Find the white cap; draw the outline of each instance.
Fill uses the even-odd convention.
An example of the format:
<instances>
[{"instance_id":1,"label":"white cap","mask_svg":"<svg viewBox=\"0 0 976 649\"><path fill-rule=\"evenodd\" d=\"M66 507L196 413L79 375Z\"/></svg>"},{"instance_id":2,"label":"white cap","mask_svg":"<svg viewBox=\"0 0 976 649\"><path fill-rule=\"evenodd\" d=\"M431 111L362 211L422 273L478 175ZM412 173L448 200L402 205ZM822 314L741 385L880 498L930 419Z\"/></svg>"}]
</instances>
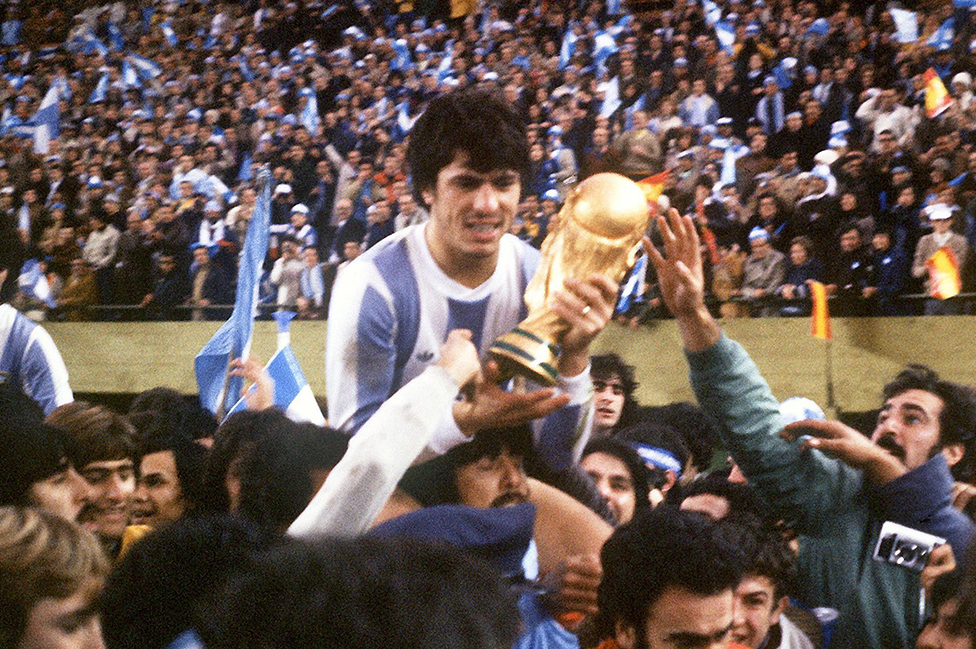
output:
<instances>
[{"instance_id":1,"label":"white cap","mask_svg":"<svg viewBox=\"0 0 976 649\"><path fill-rule=\"evenodd\" d=\"M305 205L301 203L292 206L291 213L300 213L306 216L309 212L309 208Z\"/></svg>"},{"instance_id":2,"label":"white cap","mask_svg":"<svg viewBox=\"0 0 976 649\"><path fill-rule=\"evenodd\" d=\"M275 186L274 194L285 193L292 193L292 186L286 183L282 183Z\"/></svg>"}]
</instances>

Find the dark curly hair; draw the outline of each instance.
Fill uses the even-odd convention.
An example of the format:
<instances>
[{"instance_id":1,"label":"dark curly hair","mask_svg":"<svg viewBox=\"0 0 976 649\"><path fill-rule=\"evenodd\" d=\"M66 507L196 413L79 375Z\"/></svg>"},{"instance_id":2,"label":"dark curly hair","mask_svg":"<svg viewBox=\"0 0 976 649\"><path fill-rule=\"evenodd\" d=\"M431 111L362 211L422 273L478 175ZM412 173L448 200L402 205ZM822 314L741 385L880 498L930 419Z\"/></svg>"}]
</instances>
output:
<instances>
[{"instance_id":1,"label":"dark curly hair","mask_svg":"<svg viewBox=\"0 0 976 649\"><path fill-rule=\"evenodd\" d=\"M519 174L523 187L527 185L529 170L529 148L524 120L496 87L476 85L439 96L431 101L412 129L408 142L406 158L413 181L413 195L419 204L429 208L421 193L435 187L439 171L449 165L460 151L467 154L469 166L480 174L499 169L511 169Z\"/></svg>"}]
</instances>

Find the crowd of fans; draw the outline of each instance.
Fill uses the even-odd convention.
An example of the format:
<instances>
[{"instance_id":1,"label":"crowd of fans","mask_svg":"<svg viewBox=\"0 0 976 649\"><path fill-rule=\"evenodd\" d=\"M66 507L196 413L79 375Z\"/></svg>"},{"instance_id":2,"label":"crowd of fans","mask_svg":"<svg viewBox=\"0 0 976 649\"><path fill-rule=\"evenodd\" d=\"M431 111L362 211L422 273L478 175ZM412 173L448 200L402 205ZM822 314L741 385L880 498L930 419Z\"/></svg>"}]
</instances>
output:
<instances>
[{"instance_id":1,"label":"crowd of fans","mask_svg":"<svg viewBox=\"0 0 976 649\"><path fill-rule=\"evenodd\" d=\"M974 114L971 52L976 13L933 2L917 14L918 41L902 43L892 14L876 3L687 2L632 16L626 7L550 2L431 6L294 2L283 4L189 2L92 5L75 16L58 3L4 6L0 95L0 219L28 243L31 262L21 282L20 308L55 319L222 318L233 299L237 256L255 199L254 168L267 163L273 169L275 238L263 284L263 299L311 317L323 316L337 267L391 233L427 218L411 194L403 159L404 139L430 99L450 88L478 83L498 84L529 125L533 166L513 232L538 247L574 182L599 171L617 171L638 180L666 170L665 200L709 229L710 301L727 316L805 313L808 280L826 283L839 315L959 313L968 309L966 297L922 300L929 293L927 255L947 245L954 252L966 295L974 240L972 126ZM933 118L923 109L929 68L948 86L953 102ZM36 115L52 87L60 108L54 135L37 145ZM639 318L661 314L651 269L630 315Z\"/></svg>"},{"instance_id":2,"label":"crowd of fans","mask_svg":"<svg viewBox=\"0 0 976 649\"><path fill-rule=\"evenodd\" d=\"M906 314L909 276L925 281L935 252L950 248L965 280L973 217L968 145L969 44L976 22L959 10L946 48L924 45L954 11L940 5L920 14L921 42L899 47L890 13L874 5L775 2L682 4L632 17L619 5L378 5L359 0L352 5L203 3L91 7L69 19L61 7L8 5L1 25L8 107L1 124L0 311L0 646L16 648L359 647L804 649L976 647L976 391L912 364L888 382L870 435L833 420L806 398L778 402L744 348L723 333L713 315L801 315L811 280L824 280L841 315ZM5 302L65 318L219 318L233 297L237 261L260 191L269 193L273 244L265 265L266 303L321 318L333 286L347 308L329 318L326 360L329 426L304 422L252 359L231 364L256 382L243 410L219 421L202 400L159 387L136 396L125 413L73 399L64 362L45 331ZM566 278L547 304L565 324L551 388L509 390L486 347L521 320L525 284L554 248L536 252L577 179L608 169L664 187L635 281L624 282L628 319L666 310L676 319L697 402L644 407L634 399L637 370L618 355L589 353L619 302L608 277ZM918 96L930 67L954 86L954 103L928 118ZM963 312L966 302L930 293L927 313ZM256 164L271 167L272 186L255 186Z\"/></svg>"}]
</instances>

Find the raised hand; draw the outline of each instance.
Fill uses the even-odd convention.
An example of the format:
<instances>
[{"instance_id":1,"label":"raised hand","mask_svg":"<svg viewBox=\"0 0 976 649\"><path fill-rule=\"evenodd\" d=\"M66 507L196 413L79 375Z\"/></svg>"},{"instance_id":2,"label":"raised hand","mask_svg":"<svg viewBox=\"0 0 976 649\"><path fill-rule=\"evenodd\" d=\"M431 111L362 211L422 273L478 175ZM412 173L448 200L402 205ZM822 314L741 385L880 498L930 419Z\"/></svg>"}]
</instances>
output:
<instances>
[{"instance_id":1,"label":"raised hand","mask_svg":"<svg viewBox=\"0 0 976 649\"><path fill-rule=\"evenodd\" d=\"M672 208L669 212L667 220L663 215L658 217L657 222L664 244L665 256L661 254L645 236L643 242L644 248L656 269L663 299L669 310L677 317L693 313L704 307L704 275L699 240L694 224L690 216L681 217L677 210Z\"/></svg>"}]
</instances>

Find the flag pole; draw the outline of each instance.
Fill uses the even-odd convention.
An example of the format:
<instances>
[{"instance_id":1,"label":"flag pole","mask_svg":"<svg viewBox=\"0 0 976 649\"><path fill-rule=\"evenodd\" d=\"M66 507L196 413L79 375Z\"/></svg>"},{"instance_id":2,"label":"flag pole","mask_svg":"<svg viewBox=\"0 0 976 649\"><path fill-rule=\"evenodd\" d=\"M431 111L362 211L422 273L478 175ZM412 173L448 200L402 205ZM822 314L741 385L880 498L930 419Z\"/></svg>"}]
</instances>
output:
<instances>
[{"instance_id":1,"label":"flag pole","mask_svg":"<svg viewBox=\"0 0 976 649\"><path fill-rule=\"evenodd\" d=\"M832 340L828 338L825 342L825 360L826 388L827 406L835 416L836 407L834 397L834 387L832 367Z\"/></svg>"}]
</instances>

